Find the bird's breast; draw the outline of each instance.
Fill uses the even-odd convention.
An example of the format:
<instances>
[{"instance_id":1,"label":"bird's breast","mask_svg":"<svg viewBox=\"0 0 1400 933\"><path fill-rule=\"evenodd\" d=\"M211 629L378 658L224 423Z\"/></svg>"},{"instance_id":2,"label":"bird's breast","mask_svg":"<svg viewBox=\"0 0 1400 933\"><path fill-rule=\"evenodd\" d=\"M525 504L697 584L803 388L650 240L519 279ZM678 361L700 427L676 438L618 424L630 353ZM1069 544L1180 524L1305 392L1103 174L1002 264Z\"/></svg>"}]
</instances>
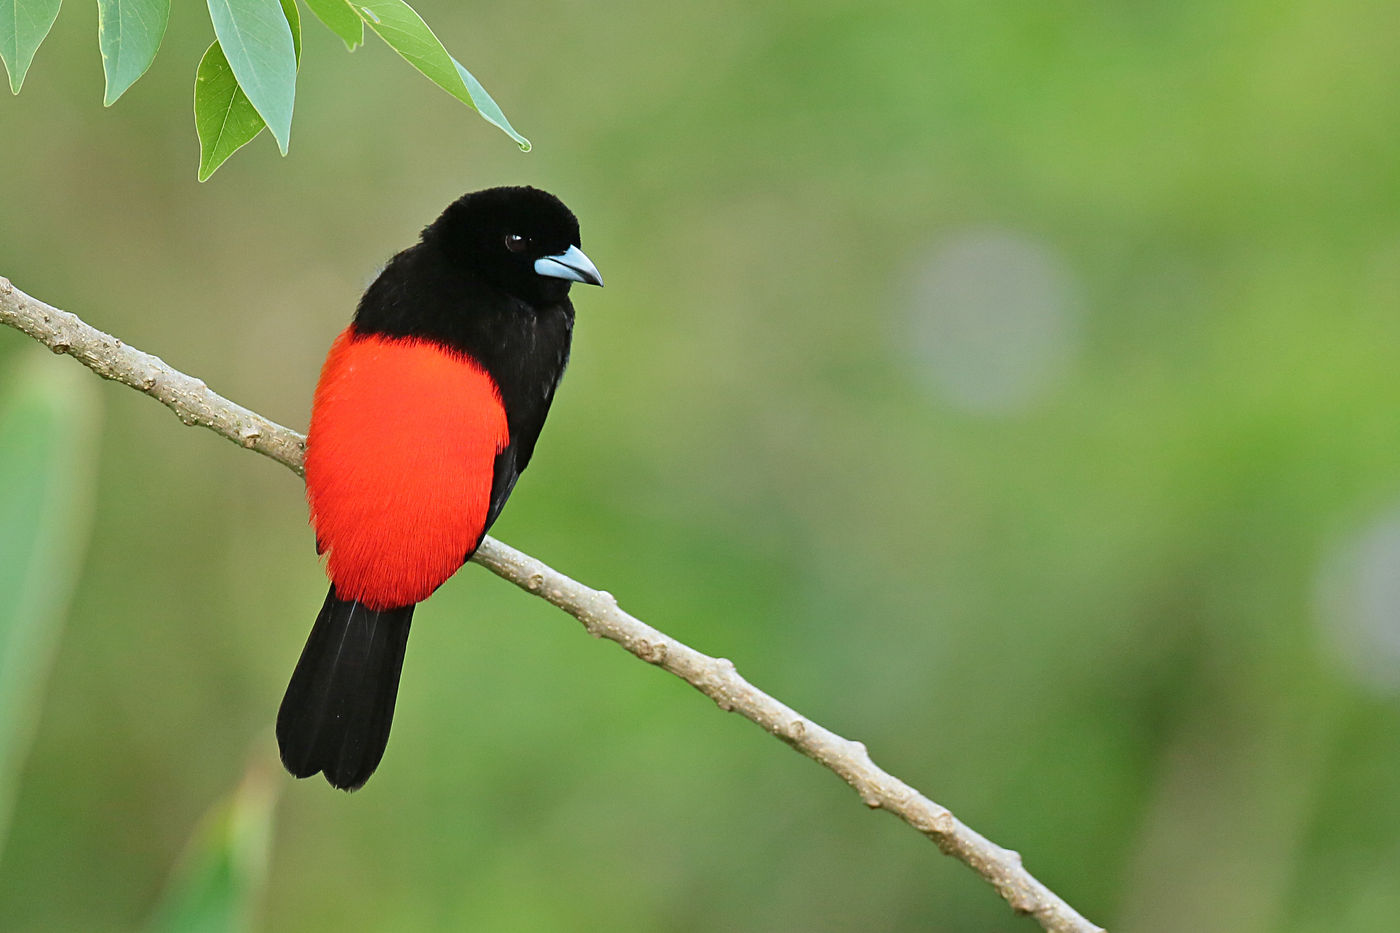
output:
<instances>
[{"instance_id":1,"label":"bird's breast","mask_svg":"<svg viewBox=\"0 0 1400 933\"><path fill-rule=\"evenodd\" d=\"M489 510L496 455L510 443L506 415L496 383L471 357L426 340L356 333L353 327L338 336L327 357L315 395L305 461L308 502L319 546L326 555L328 573L341 598L358 600L377 610L421 602L454 572L480 540Z\"/></svg>"}]
</instances>

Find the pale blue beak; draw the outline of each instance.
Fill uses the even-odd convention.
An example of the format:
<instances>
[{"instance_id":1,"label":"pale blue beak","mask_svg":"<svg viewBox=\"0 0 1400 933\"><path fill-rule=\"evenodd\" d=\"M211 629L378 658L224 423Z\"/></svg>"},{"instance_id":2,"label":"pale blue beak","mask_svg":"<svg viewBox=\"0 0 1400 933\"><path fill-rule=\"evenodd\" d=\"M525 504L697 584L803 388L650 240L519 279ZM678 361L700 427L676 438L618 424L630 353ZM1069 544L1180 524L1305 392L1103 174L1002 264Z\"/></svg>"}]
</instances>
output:
<instances>
[{"instance_id":1,"label":"pale blue beak","mask_svg":"<svg viewBox=\"0 0 1400 933\"><path fill-rule=\"evenodd\" d=\"M542 276L553 277L592 285L603 286L603 281L598 270L585 254L576 246L571 245L565 252L537 259L534 264L535 271Z\"/></svg>"}]
</instances>

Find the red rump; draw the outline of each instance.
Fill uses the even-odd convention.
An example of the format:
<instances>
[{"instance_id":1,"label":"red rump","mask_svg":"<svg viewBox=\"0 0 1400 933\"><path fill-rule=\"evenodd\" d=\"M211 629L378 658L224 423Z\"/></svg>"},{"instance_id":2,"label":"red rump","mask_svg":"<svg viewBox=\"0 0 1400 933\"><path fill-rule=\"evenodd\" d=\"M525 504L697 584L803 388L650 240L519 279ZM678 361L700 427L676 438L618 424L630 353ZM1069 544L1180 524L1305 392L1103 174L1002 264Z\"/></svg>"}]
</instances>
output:
<instances>
[{"instance_id":1,"label":"red rump","mask_svg":"<svg viewBox=\"0 0 1400 933\"><path fill-rule=\"evenodd\" d=\"M489 509L495 457L509 442L507 420L496 384L471 358L423 340L354 334L351 327L336 339L327 357L314 398L305 462L308 501L319 547L326 554L328 575L341 599L355 599L374 609L398 608L422 601L459 568L480 539Z\"/></svg>"}]
</instances>

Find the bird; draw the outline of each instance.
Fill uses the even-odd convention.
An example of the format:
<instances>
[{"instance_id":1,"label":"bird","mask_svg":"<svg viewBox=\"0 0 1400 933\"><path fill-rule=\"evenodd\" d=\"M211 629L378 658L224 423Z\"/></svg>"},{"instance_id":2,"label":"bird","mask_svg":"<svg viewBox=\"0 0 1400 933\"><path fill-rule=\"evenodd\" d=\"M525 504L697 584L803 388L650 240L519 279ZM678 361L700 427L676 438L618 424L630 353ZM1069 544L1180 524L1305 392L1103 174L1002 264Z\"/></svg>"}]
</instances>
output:
<instances>
[{"instance_id":1,"label":"bird","mask_svg":"<svg viewBox=\"0 0 1400 933\"><path fill-rule=\"evenodd\" d=\"M534 187L498 187L467 193L450 204L413 245L393 256L362 296L352 322L332 343L314 393L304 465L310 519L330 585L277 713L276 734L283 766L298 779L322 773L331 786L347 791L359 789L379 766L387 745L413 610L473 555L527 468L569 357L575 314L569 295L572 284L603 285L601 274L581 249L577 217L555 196Z\"/></svg>"}]
</instances>

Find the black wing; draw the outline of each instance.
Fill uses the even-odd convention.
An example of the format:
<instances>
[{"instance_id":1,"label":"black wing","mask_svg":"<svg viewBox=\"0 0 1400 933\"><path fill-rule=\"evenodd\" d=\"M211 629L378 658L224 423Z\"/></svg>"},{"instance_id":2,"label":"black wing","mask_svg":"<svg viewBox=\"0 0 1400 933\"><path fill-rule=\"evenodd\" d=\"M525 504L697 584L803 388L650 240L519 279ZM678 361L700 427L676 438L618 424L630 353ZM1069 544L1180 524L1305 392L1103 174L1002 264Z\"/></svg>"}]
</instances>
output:
<instances>
[{"instance_id":1,"label":"black wing","mask_svg":"<svg viewBox=\"0 0 1400 933\"><path fill-rule=\"evenodd\" d=\"M509 444L495 457L490 507L482 533L483 538L499 516L519 477L529 463L569 357L573 319L573 307L566 301L538 314L528 327L509 336L520 341L520 353L485 360L486 366L498 385L506 412L510 437Z\"/></svg>"},{"instance_id":2,"label":"black wing","mask_svg":"<svg viewBox=\"0 0 1400 933\"><path fill-rule=\"evenodd\" d=\"M483 537L498 517L515 486L520 474L520 470L517 465L518 443L514 437L508 446L496 456L490 507L482 533Z\"/></svg>"}]
</instances>

